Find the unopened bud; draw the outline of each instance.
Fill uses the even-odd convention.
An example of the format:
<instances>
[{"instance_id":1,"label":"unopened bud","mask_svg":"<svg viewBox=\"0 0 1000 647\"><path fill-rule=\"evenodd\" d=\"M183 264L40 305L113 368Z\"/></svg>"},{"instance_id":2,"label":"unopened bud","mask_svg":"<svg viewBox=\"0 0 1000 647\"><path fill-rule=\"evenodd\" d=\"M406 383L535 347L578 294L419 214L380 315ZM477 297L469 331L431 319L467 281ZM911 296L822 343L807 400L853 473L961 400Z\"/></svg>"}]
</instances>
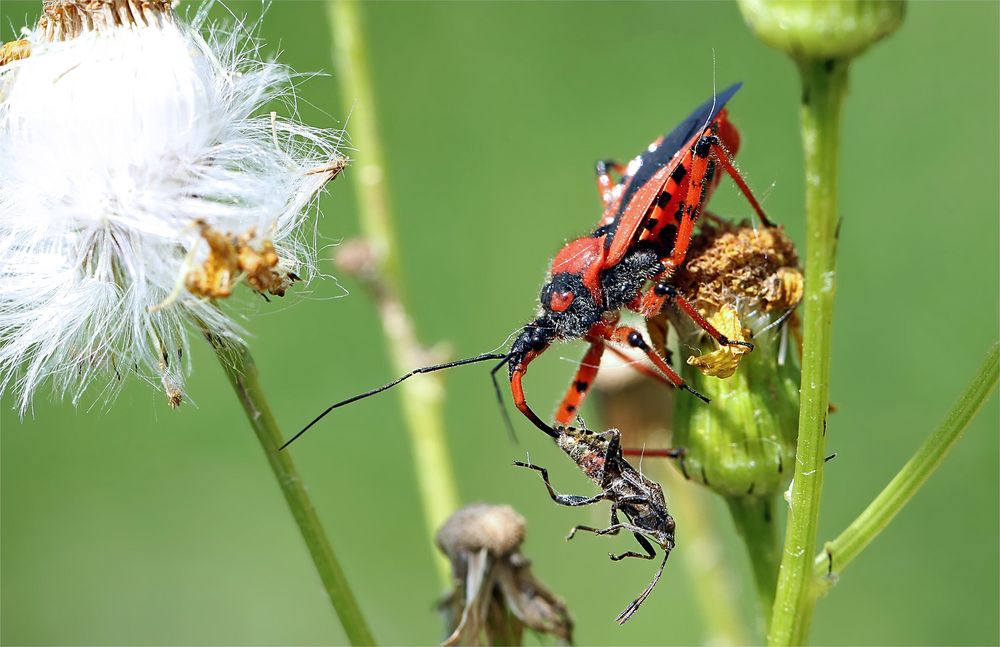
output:
<instances>
[{"instance_id":1,"label":"unopened bud","mask_svg":"<svg viewBox=\"0 0 1000 647\"><path fill-rule=\"evenodd\" d=\"M739 0L738 4L745 20L760 39L770 46L783 51L799 61L818 60L849 59L861 53L874 43L895 31L901 23L905 12L905 4L897 0Z\"/></svg>"}]
</instances>

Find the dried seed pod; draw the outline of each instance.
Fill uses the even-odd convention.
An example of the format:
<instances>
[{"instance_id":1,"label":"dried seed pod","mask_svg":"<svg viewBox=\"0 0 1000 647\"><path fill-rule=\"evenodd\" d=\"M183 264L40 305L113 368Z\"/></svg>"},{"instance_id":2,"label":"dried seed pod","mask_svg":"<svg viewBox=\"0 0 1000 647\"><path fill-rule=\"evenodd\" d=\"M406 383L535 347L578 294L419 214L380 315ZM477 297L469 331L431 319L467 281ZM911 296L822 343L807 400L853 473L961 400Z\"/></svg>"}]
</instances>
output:
<instances>
[{"instance_id":1,"label":"dried seed pod","mask_svg":"<svg viewBox=\"0 0 1000 647\"><path fill-rule=\"evenodd\" d=\"M572 622L565 604L532 575L529 561L519 551L525 532L525 520L509 506L475 503L458 510L446 521L437 534L437 544L451 562L456 589L441 603L441 609L445 611L449 633L444 645L520 644L524 627L555 636L567 643L571 642Z\"/></svg>"}]
</instances>

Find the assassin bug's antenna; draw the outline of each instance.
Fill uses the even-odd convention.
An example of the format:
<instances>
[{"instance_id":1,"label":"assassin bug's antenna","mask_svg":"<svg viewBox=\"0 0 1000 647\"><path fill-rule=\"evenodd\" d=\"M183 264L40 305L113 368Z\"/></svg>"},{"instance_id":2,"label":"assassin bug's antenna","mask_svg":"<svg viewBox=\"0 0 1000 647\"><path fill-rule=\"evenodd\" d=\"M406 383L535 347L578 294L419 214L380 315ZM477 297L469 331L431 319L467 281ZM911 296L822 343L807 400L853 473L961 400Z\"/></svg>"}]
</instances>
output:
<instances>
[{"instance_id":1,"label":"assassin bug's antenna","mask_svg":"<svg viewBox=\"0 0 1000 647\"><path fill-rule=\"evenodd\" d=\"M331 405L281 446L278 451L283 450L305 433L318 422L335 409L340 407L377 394L387 390L393 387L416 374L427 373L463 365L485 361L499 359L506 359L510 356L494 353L488 353L477 356L445 363L428 366L415 369L391 382L377 388L349 398Z\"/></svg>"},{"instance_id":2,"label":"assassin bug's antenna","mask_svg":"<svg viewBox=\"0 0 1000 647\"><path fill-rule=\"evenodd\" d=\"M512 356L511 353L503 357L502 361L491 370L491 376L498 404L503 417L508 434L512 442L517 446L518 442L514 427L508 412L504 405L503 398L496 375L501 368L508 364Z\"/></svg>"},{"instance_id":3,"label":"assassin bug's antenna","mask_svg":"<svg viewBox=\"0 0 1000 647\"><path fill-rule=\"evenodd\" d=\"M712 49L712 83L713 87L712 94L712 104L708 115L713 115L717 104L718 97L716 75L716 54L714 46ZM712 120L711 116L709 116L700 129L702 133L708 126Z\"/></svg>"}]
</instances>

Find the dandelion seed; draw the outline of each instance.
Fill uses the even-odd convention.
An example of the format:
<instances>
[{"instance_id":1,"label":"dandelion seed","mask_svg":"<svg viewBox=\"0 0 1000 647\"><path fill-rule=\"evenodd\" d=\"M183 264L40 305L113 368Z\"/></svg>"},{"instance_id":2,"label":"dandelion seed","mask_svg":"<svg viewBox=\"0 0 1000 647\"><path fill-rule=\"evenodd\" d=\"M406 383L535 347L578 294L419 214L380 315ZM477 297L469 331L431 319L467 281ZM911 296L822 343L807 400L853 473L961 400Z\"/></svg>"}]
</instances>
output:
<instances>
[{"instance_id":1,"label":"dandelion seed","mask_svg":"<svg viewBox=\"0 0 1000 647\"><path fill-rule=\"evenodd\" d=\"M287 67L260 58L260 42L251 36L254 27L240 23L230 31L203 23L203 11L192 25L181 21L167 0L64 0L46 2L42 18L24 39L0 48L0 358L0 392L15 391L22 416L40 385L47 381L77 404L90 385L103 382L109 398L130 373L162 386L172 406L181 403L187 371L188 324L195 323L221 338L240 339L244 331L212 301L229 295L242 282L257 292L280 295L300 276L309 277L315 258L302 226L319 190L342 170L341 132L312 128L262 110L276 100L294 115L293 75Z\"/></svg>"}]
</instances>

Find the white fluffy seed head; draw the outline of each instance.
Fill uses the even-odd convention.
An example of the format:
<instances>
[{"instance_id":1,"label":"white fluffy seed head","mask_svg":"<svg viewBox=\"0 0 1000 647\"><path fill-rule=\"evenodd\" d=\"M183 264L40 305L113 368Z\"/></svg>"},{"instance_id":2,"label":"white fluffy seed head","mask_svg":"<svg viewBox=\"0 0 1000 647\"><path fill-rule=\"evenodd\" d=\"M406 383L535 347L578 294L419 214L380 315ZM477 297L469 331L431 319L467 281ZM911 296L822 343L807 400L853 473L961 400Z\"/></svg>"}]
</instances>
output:
<instances>
[{"instance_id":1,"label":"white fluffy seed head","mask_svg":"<svg viewBox=\"0 0 1000 647\"><path fill-rule=\"evenodd\" d=\"M317 193L337 171L342 132L315 129L264 111L264 105L276 100L294 115L291 70L260 58L259 45L242 23L230 32L180 21L167 2L144 0L65 0L46 3L46 15L26 38L31 55L0 67L0 392L14 389L22 416L39 384L51 378L58 392L78 402L88 386L98 381L110 397L127 375L134 373L164 388L172 405L180 402L187 365L188 326L192 321L223 337L239 338L241 328L211 302L186 290L183 277L209 257L203 226L262 244L273 243L282 270L307 277L314 264L312 245L302 226Z\"/></svg>"}]
</instances>

